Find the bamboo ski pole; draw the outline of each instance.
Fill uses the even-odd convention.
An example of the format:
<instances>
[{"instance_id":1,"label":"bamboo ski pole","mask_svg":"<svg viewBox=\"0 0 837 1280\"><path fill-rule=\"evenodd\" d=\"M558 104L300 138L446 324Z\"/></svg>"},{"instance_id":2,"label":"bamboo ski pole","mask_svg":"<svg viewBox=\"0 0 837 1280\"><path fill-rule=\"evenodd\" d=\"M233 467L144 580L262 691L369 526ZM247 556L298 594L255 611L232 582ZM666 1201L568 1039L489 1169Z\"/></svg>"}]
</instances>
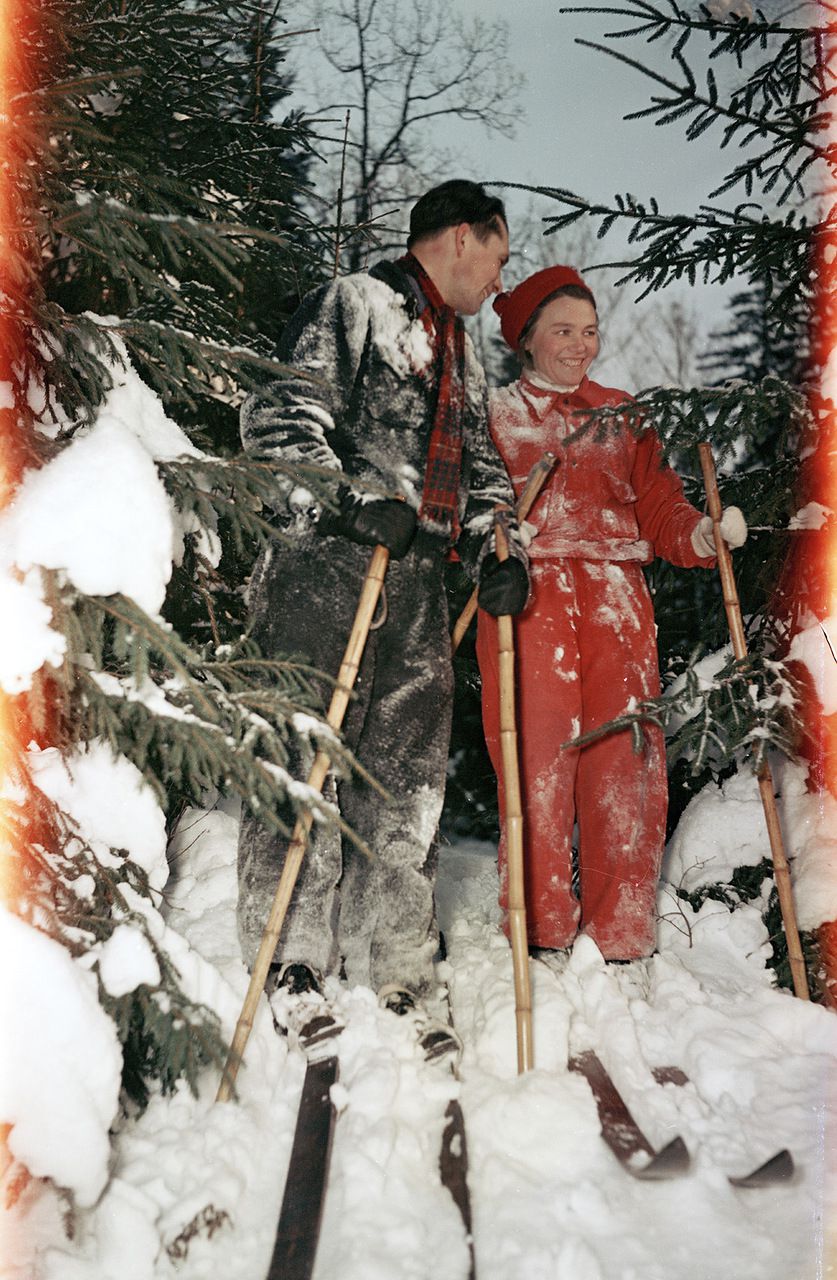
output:
<instances>
[{"instance_id":1,"label":"bamboo ski pole","mask_svg":"<svg viewBox=\"0 0 837 1280\"><path fill-rule=\"evenodd\" d=\"M793 899L791 878L775 798L774 784L769 764L766 759L756 773L769 837L775 877L795 994L802 999L810 999L804 960L801 948ZM723 513L711 445L704 441L698 447L706 492L708 508L712 522L723 596L735 658L740 661L749 656L730 551L720 531L720 524Z\"/></svg>"},{"instance_id":2,"label":"bamboo ski pole","mask_svg":"<svg viewBox=\"0 0 837 1280\"><path fill-rule=\"evenodd\" d=\"M533 1068L532 1012L526 915L523 846L523 828L515 708L514 643L512 616L502 615L497 618L499 653L500 737L505 798L505 814L508 878L509 923L514 977L518 1073ZM495 527L496 553L501 562L507 560L509 552L504 520L506 509L498 509Z\"/></svg>"},{"instance_id":3,"label":"bamboo ski pole","mask_svg":"<svg viewBox=\"0 0 837 1280\"><path fill-rule=\"evenodd\" d=\"M297 820L285 858L282 871L254 965L249 985L224 1067L216 1101L229 1101L252 1027L255 1015L301 866L313 818L311 811L307 809ZM389 551L379 544L373 552L363 584L355 617L327 714L327 723L335 732L340 729L357 675L361 659L382 588L389 559ZM308 786L321 791L330 766L329 756L321 748L316 754L307 779Z\"/></svg>"},{"instance_id":4,"label":"bamboo ski pole","mask_svg":"<svg viewBox=\"0 0 837 1280\"><path fill-rule=\"evenodd\" d=\"M554 453L547 451L531 468L525 486L515 507L515 514L519 521L525 520L532 508L543 486L557 459ZM478 588L474 588L453 629L451 639L451 657L455 654L477 610Z\"/></svg>"}]
</instances>

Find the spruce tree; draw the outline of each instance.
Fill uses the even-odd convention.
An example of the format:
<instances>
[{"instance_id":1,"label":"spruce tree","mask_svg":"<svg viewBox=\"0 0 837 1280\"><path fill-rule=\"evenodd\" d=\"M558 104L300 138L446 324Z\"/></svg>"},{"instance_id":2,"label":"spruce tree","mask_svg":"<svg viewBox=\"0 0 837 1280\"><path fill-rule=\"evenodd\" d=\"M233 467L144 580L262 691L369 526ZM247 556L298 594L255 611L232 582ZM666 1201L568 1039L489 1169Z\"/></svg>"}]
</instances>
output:
<instances>
[{"instance_id":1,"label":"spruce tree","mask_svg":"<svg viewBox=\"0 0 837 1280\"><path fill-rule=\"evenodd\" d=\"M2 86L4 277L0 363L4 511L0 516L3 582L29 608L46 609L54 649L36 668L9 679L2 696L4 898L7 906L93 963L120 922L142 929L159 965L160 981L114 999L100 982L100 998L117 1024L124 1051L123 1082L129 1096L142 1103L154 1078L168 1090L183 1076L194 1086L199 1068L222 1053L215 1017L186 998L154 924L160 898L124 851L92 849L83 829L36 784L30 748L56 748L70 761L103 744L138 768L172 822L183 804L221 793L245 797L278 826L277 801L286 795L287 743L296 735L319 737L316 704L302 660L264 662L245 634L244 580L258 549L276 536L269 506L283 468L252 464L237 452L237 408L245 392L277 369L274 342L295 295L322 277L323 233L298 211L310 144L305 123L278 111L287 91L277 5L206 0L35 0L14 9ZM31 500L33 477L49 477L99 431L122 383L144 400L168 443L143 455L165 485L182 561L160 610L122 590L85 591L63 562L23 564L15 521ZM53 510L45 521L59 529L73 512Z\"/></svg>"}]
</instances>

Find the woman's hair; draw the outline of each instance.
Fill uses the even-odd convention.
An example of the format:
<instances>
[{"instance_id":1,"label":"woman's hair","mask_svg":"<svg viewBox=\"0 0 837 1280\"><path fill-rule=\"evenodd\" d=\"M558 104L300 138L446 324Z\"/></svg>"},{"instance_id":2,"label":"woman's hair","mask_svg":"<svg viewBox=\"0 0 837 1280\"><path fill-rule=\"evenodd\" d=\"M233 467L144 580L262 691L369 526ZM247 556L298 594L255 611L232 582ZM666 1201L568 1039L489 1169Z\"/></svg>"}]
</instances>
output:
<instances>
[{"instance_id":1,"label":"woman's hair","mask_svg":"<svg viewBox=\"0 0 837 1280\"><path fill-rule=\"evenodd\" d=\"M542 313L551 302L560 297L569 297L589 302L597 313L595 298L592 292L584 286L571 283L560 287L549 294L540 302L529 317L520 335L517 352L521 365L524 369L533 368L533 362L530 354L525 348L525 342L533 331Z\"/></svg>"}]
</instances>

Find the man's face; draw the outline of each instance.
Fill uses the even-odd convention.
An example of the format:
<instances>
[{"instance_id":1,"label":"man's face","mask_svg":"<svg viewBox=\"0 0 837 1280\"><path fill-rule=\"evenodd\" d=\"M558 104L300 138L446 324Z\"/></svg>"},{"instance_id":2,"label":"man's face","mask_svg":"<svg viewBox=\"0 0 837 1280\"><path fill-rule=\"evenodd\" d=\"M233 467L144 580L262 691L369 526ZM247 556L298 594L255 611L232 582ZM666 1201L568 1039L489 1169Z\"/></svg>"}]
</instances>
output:
<instances>
[{"instance_id":1,"label":"man's face","mask_svg":"<svg viewBox=\"0 0 837 1280\"><path fill-rule=\"evenodd\" d=\"M472 315L477 313L484 302L502 289L501 273L509 258L509 239L507 229L503 226L501 232L491 232L485 240L480 240L470 225L462 224L457 230L457 259L450 292L452 296L445 299L459 314Z\"/></svg>"}]
</instances>

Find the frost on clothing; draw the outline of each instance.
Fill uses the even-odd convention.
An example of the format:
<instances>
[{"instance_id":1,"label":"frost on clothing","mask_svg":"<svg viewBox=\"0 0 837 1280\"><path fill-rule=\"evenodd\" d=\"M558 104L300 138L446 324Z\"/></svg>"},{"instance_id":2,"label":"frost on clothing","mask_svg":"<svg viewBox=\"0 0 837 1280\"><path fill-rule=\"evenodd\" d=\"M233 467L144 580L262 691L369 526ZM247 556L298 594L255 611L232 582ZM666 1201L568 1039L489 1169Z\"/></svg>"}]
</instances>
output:
<instances>
[{"instance_id":1,"label":"frost on clothing","mask_svg":"<svg viewBox=\"0 0 837 1280\"><path fill-rule=\"evenodd\" d=\"M521 491L531 467L550 449L559 460L527 519L537 532L528 552L532 560L567 556L598 560L650 562L656 555L682 567L714 564L712 559L698 559L691 545L691 535L701 515L685 498L678 475L664 463L659 439L651 428L638 438L628 427L584 430L584 411L626 402L627 393L584 379L575 392L553 392L537 386L524 378L491 394L490 432L505 462L516 491Z\"/></svg>"},{"instance_id":2,"label":"frost on clothing","mask_svg":"<svg viewBox=\"0 0 837 1280\"><path fill-rule=\"evenodd\" d=\"M660 692L653 609L641 566L657 554L684 566L713 563L696 558L690 536L701 516L685 499L679 479L663 462L659 442L651 430L639 439L627 429L577 432L585 409L624 402L625 394L584 380L574 393L549 392L524 379L492 398L491 431L519 493L532 466L550 449L559 460L528 518L536 531L529 549L533 598L515 628L518 722L527 863L527 922L532 945L556 948L569 946L579 931L591 936L607 958L633 958L653 951L656 888L664 841L667 792L664 739L658 727L643 725L641 751L636 751L629 731L610 734L582 748L566 746L571 739L595 731L640 701ZM499 739L499 688L496 623L480 612L477 651L483 682L483 719L489 751L498 776L501 820L506 812ZM572 885L573 827L578 820L580 900ZM505 829L500 832L501 904L507 910Z\"/></svg>"},{"instance_id":3,"label":"frost on clothing","mask_svg":"<svg viewBox=\"0 0 837 1280\"><path fill-rule=\"evenodd\" d=\"M258 459L331 469L355 490L376 497L401 495L417 510L420 503L437 393L431 347L409 279L389 263L370 273L347 276L310 294L292 320L281 343L279 356L299 372L269 388L278 401L254 396L242 409L242 436L246 450ZM512 502L509 483L487 431L487 391L484 374L466 334L463 451L458 515L462 533L456 550L474 578L496 504ZM298 482L278 478L277 516L291 534L306 535L318 513L315 504L307 510L291 499ZM397 284L403 276L403 293L376 277L378 271ZM513 530L512 553L524 559ZM440 532L424 520L423 527Z\"/></svg>"},{"instance_id":4,"label":"frost on clothing","mask_svg":"<svg viewBox=\"0 0 837 1280\"><path fill-rule=\"evenodd\" d=\"M448 646L448 619L439 552L421 536L404 559L391 562L387 574L387 621L369 636L344 726L347 745L390 794L384 798L360 778L329 779L327 796L338 801L340 813L371 851L372 858L355 847L335 826L316 825L304 859L282 941L283 957L311 962L326 972L334 970L342 956L349 982L376 987L390 980L426 987L436 946L431 883L435 859L429 856L441 810L450 724L451 670L444 656ZM339 538L330 538L317 566L317 586L312 590L312 566L306 551L274 551L282 571L267 573L254 620L254 638L268 654L286 648L288 635L318 669L333 671L341 627L328 625L326 618L351 619L368 560L368 550ZM281 868L282 842L253 820L245 822L239 848L240 884L239 917L244 958L252 965ZM290 773L305 778L314 755L312 749L289 762ZM291 813L281 815L292 825Z\"/></svg>"},{"instance_id":5,"label":"frost on clothing","mask_svg":"<svg viewBox=\"0 0 837 1280\"><path fill-rule=\"evenodd\" d=\"M369 859L332 825L316 822L284 930L280 955L334 970L342 959L349 982L375 985L398 980L421 992L430 984L436 940L432 899L436 830L444 793L452 690L447 610L442 570L449 540L446 531L420 516L415 542L403 559L390 561L386 582L386 620L370 636L345 725L347 741L363 767L388 791L385 796L359 777L329 780L327 794L372 852ZM298 372L271 386L270 396L251 398L242 409L242 436L247 449L260 460L325 467L362 496L402 496L417 511L422 500L427 454L438 397L438 372L415 283L395 264L381 264L372 274L348 276L311 294L286 330L279 355ZM301 486L289 477L277 481L276 511L291 540L273 548L255 569L250 591L254 637L266 654L304 652L319 669L335 676L348 637L371 552L344 538L316 534L317 504L301 502ZM458 499L458 554L475 578L496 503L514 501L509 481L488 433L485 377L466 337L462 461ZM276 886L286 843L268 832L253 815L244 819L239 847L239 925L244 956L252 964ZM290 766L296 777L305 778L311 760L296 758ZM514 526L513 554L524 559Z\"/></svg>"}]
</instances>

